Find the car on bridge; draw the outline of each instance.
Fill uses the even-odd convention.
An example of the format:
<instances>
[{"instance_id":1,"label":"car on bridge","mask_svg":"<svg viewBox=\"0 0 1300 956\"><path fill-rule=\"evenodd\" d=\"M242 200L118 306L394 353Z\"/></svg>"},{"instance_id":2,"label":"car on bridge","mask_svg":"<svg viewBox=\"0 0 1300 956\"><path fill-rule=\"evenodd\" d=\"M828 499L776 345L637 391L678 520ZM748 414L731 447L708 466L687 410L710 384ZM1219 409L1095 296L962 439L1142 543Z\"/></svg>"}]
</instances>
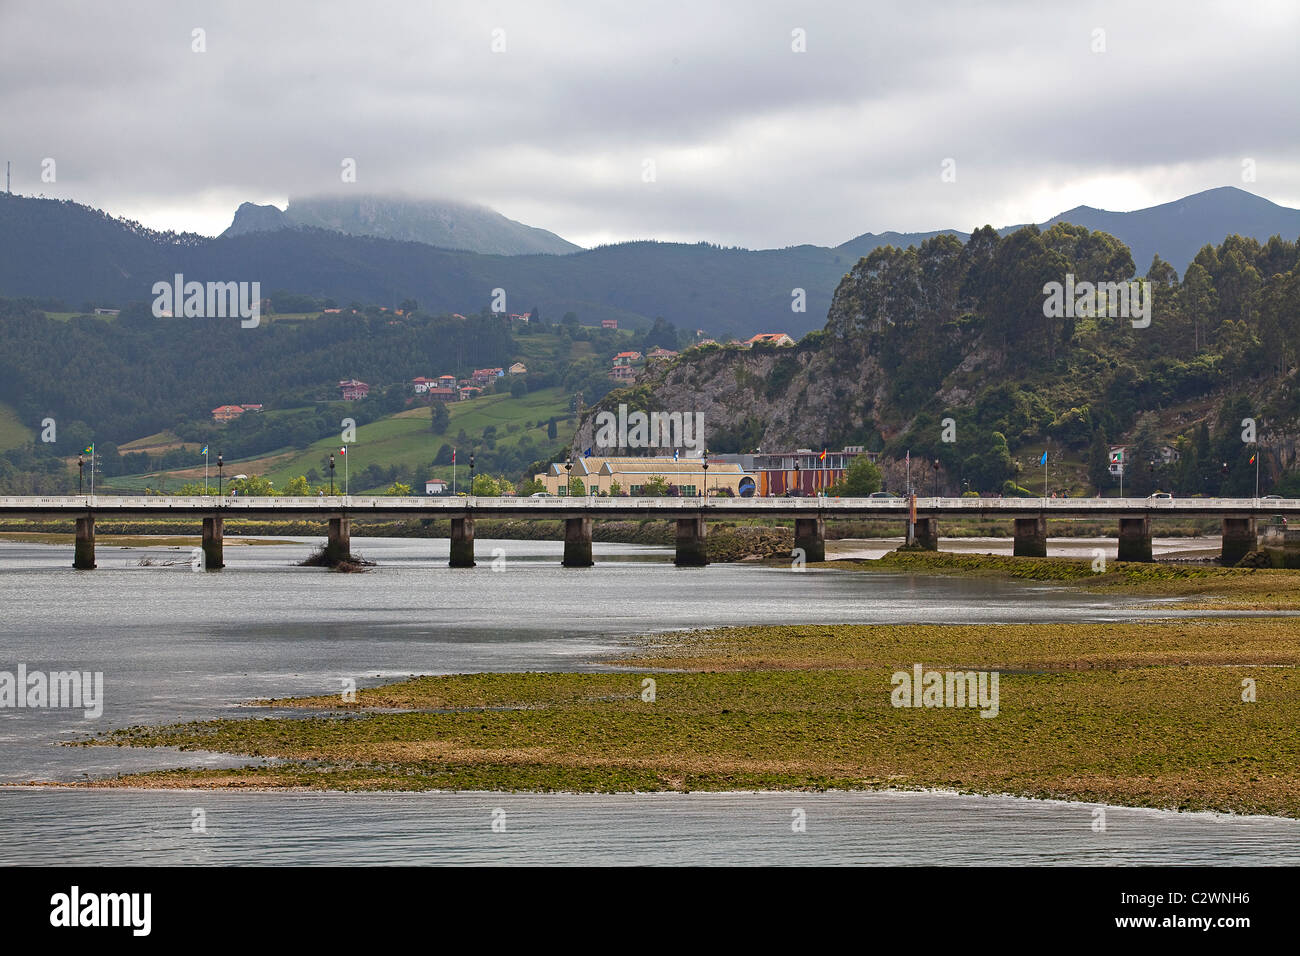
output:
<instances>
[{"instance_id":1,"label":"car on bridge","mask_svg":"<svg viewBox=\"0 0 1300 956\"><path fill-rule=\"evenodd\" d=\"M1171 493L1157 491L1148 496L1149 499L1160 500L1169 500L1173 498Z\"/></svg>"}]
</instances>

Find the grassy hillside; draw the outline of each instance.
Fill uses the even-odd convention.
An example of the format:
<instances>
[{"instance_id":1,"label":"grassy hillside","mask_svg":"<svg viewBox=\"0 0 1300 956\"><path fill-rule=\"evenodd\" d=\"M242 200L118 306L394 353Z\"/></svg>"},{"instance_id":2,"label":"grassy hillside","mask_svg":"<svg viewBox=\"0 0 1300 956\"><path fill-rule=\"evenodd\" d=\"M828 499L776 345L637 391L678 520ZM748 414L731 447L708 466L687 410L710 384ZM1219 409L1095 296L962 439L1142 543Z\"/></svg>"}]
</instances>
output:
<instances>
[{"instance_id":1,"label":"grassy hillside","mask_svg":"<svg viewBox=\"0 0 1300 956\"><path fill-rule=\"evenodd\" d=\"M18 415L12 407L6 404L0 403L0 452L13 448L19 447L33 440L35 436L35 432L19 419Z\"/></svg>"},{"instance_id":2,"label":"grassy hillside","mask_svg":"<svg viewBox=\"0 0 1300 956\"><path fill-rule=\"evenodd\" d=\"M463 430L469 440L458 448L457 471L462 479L468 474L468 455L476 450L480 461L491 462L491 453L485 460L483 434L489 426L497 428L496 451L514 448L527 437L541 447L556 444L547 438L547 422L554 417L567 420L567 429L561 428L560 442L572 432L573 420L563 388L542 389L518 398L499 393L449 405L450 424L443 435L432 432L430 407L421 405L357 427L356 442L349 446L350 489L354 494L385 490L387 484L367 485L363 476L369 465L415 469L420 482L433 477L453 478L451 466L430 466L443 443L457 447L457 435ZM340 436L331 435L300 449L282 448L261 456L226 461L225 475L245 474L266 476L278 489L294 477L316 472L322 482L328 482L328 455L336 455L336 487L343 485L344 463L339 456ZM106 490L136 491L163 486L172 491L182 483L203 480L203 462L196 449L194 467L116 477L99 485ZM124 447L139 450L168 447L169 434L165 432L137 440ZM211 446L209 478L215 486L217 446Z\"/></svg>"}]
</instances>

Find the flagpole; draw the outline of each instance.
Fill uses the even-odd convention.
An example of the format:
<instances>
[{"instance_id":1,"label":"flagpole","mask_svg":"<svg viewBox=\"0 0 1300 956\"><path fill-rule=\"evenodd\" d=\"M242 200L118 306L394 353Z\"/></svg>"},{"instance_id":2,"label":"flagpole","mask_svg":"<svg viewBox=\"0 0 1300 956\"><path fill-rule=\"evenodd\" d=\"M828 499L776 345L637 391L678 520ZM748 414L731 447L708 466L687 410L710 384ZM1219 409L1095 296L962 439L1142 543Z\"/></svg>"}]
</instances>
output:
<instances>
[{"instance_id":1,"label":"flagpole","mask_svg":"<svg viewBox=\"0 0 1300 956\"><path fill-rule=\"evenodd\" d=\"M456 477L456 451L454 448L452 461L453 465L453 496L456 496L457 492Z\"/></svg>"},{"instance_id":2,"label":"flagpole","mask_svg":"<svg viewBox=\"0 0 1300 956\"><path fill-rule=\"evenodd\" d=\"M208 494L209 466L209 457L208 448L205 444L204 450L205 460L205 498Z\"/></svg>"},{"instance_id":3,"label":"flagpole","mask_svg":"<svg viewBox=\"0 0 1300 956\"><path fill-rule=\"evenodd\" d=\"M93 498L94 495L95 460L96 455L95 450L95 445L92 441L91 450L91 467L92 465L90 484L90 493Z\"/></svg>"},{"instance_id":4,"label":"flagpole","mask_svg":"<svg viewBox=\"0 0 1300 956\"><path fill-rule=\"evenodd\" d=\"M1257 446L1257 450L1255 454L1256 474L1255 479L1255 493L1254 498L1259 499L1259 478L1260 456L1258 450L1258 444Z\"/></svg>"}]
</instances>

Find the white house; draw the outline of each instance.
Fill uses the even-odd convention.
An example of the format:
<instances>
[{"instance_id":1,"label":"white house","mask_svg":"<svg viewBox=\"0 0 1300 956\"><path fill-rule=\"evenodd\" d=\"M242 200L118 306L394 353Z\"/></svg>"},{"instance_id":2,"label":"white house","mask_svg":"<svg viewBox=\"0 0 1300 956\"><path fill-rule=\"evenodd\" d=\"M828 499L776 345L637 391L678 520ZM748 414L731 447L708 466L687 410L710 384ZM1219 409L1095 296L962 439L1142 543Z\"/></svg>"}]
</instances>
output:
<instances>
[{"instance_id":1,"label":"white house","mask_svg":"<svg viewBox=\"0 0 1300 956\"><path fill-rule=\"evenodd\" d=\"M433 496L448 494L449 487L448 483L444 480L435 478L425 482L425 494Z\"/></svg>"}]
</instances>

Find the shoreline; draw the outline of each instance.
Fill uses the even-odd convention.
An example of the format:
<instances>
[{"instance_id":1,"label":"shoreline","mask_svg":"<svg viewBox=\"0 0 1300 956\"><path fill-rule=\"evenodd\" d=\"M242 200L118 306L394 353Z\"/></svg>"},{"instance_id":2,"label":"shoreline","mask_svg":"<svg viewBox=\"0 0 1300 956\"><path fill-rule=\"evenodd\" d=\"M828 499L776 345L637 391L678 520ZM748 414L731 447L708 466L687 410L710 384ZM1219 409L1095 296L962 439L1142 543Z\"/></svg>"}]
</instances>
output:
<instances>
[{"instance_id":1,"label":"shoreline","mask_svg":"<svg viewBox=\"0 0 1300 956\"><path fill-rule=\"evenodd\" d=\"M886 787L877 789L771 790L724 790L690 791L659 790L600 792L575 790L533 791L510 791L510 793L530 796L609 797L637 797L666 799L753 796L773 796L797 793L852 796L897 795L933 795L958 798L1002 800L1080 808L1097 807L1149 814L1171 814L1181 818L1207 817L1242 822L1254 820L1285 823L1300 826L1300 818L1265 814L1244 814L1231 811L1201 810L1186 810L1091 801L1025 796L1015 794L970 792L946 788L924 787L910 788ZM131 794L211 794L215 792L232 795L265 796L305 796L354 797L361 793L387 797L455 796L468 798L481 797L501 798L503 791L440 789L409 791L365 791L298 788L243 788L217 791L212 788L192 787L156 788L128 786L97 786L80 783L53 783L0 784L0 792L95 792L106 791Z\"/></svg>"}]
</instances>

